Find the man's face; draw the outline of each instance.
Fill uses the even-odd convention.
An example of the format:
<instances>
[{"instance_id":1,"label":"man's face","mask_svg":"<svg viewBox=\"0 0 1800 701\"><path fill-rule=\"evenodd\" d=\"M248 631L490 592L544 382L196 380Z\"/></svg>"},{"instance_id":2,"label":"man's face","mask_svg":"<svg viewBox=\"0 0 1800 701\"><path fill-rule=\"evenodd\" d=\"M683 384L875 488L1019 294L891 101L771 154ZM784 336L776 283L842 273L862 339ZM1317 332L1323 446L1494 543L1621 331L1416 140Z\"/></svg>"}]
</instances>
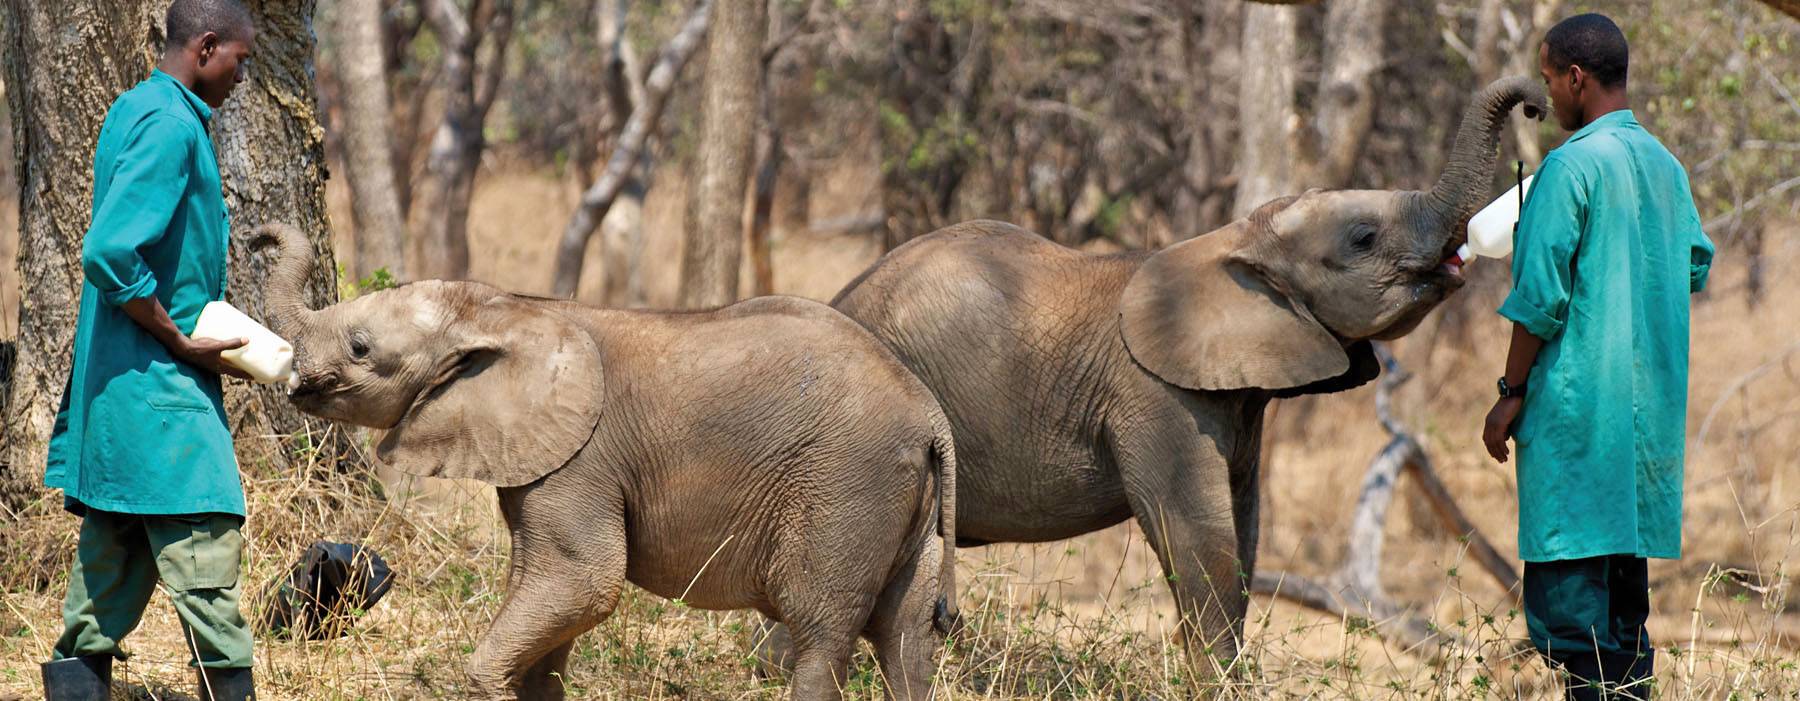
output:
<instances>
[{"instance_id":1,"label":"man's face","mask_svg":"<svg viewBox=\"0 0 1800 701\"><path fill-rule=\"evenodd\" d=\"M1568 131L1575 131L1581 127L1582 108L1579 100L1577 83L1581 79L1574 65L1560 71L1551 64L1546 44L1540 44L1540 72L1550 97L1553 111L1560 126Z\"/></svg>"},{"instance_id":2,"label":"man's face","mask_svg":"<svg viewBox=\"0 0 1800 701\"><path fill-rule=\"evenodd\" d=\"M244 39L225 39L216 34L208 33L197 39L200 43L198 61L196 94L211 107L218 108L223 104L235 86L246 78L249 63L254 47L255 35L253 30L246 29L241 32Z\"/></svg>"}]
</instances>

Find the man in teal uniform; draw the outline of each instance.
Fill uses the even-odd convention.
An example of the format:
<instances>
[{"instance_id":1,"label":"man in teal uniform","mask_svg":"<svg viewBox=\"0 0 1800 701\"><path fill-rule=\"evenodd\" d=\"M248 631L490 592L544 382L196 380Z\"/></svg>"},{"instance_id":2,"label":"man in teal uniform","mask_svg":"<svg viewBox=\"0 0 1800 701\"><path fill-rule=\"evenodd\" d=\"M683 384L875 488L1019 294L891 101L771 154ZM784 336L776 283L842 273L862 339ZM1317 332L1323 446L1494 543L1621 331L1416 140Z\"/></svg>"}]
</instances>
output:
<instances>
[{"instance_id":1,"label":"man in teal uniform","mask_svg":"<svg viewBox=\"0 0 1800 701\"><path fill-rule=\"evenodd\" d=\"M1523 600L1533 646L1569 674L1569 698L1649 698L1654 648L1644 627L1649 608L1645 558L1680 558L1690 294L1704 287L1714 247L1700 227L1683 165L1636 121L1627 104L1628 46L1619 27L1602 15L1586 14L1564 20L1549 31L1540 50L1541 69L1560 124L1574 134L1544 158L1522 211L1512 263L1513 290L1498 312L1515 323L1499 399L1487 418L1483 441L1496 460L1507 460L1509 432L1518 444L1519 554L1525 563Z\"/></svg>"},{"instance_id":2,"label":"man in teal uniform","mask_svg":"<svg viewBox=\"0 0 1800 701\"><path fill-rule=\"evenodd\" d=\"M64 630L43 672L47 700L107 699L112 659L125 657L119 641L135 628L160 579L180 615L198 673L201 699L251 699L251 635L239 608L240 530L246 506L222 403L220 374L245 375L221 363L219 353L244 343L188 339L203 305L224 297L228 227L218 170L208 131L210 119L243 75L255 39L250 15L237 0L173 0L166 18L167 45L157 71L113 102L102 125L94 160L93 213L82 247L83 289L71 372L49 447L45 484L64 491L66 508L83 518L64 606Z\"/></svg>"}]
</instances>

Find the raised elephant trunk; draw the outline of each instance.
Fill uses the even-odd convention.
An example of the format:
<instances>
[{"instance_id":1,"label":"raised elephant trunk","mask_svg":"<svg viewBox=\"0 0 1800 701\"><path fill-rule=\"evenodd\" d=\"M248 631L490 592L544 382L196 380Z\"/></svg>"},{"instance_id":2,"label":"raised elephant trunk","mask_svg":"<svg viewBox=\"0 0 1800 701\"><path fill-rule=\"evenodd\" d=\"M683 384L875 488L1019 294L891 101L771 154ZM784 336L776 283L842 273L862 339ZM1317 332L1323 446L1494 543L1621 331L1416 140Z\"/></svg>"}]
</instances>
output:
<instances>
[{"instance_id":1,"label":"raised elephant trunk","mask_svg":"<svg viewBox=\"0 0 1800 701\"><path fill-rule=\"evenodd\" d=\"M286 223L272 222L262 226L252 239L252 246L260 246L272 238L279 244L279 257L272 274L267 293L267 300L272 316L270 320L279 334L293 338L315 312L306 307L304 292L307 281L313 271L314 255L311 243L303 233Z\"/></svg>"},{"instance_id":2,"label":"raised elephant trunk","mask_svg":"<svg viewBox=\"0 0 1800 701\"><path fill-rule=\"evenodd\" d=\"M1447 165L1434 187L1426 194L1425 203L1439 221L1442 229L1450 231L1453 236L1464 235L1466 222L1484 205L1496 160L1500 131L1507 115L1514 106L1523 104L1525 116L1539 120L1547 111L1547 100L1543 86L1531 76L1513 76L1496 80L1476 95L1467 108Z\"/></svg>"}]
</instances>

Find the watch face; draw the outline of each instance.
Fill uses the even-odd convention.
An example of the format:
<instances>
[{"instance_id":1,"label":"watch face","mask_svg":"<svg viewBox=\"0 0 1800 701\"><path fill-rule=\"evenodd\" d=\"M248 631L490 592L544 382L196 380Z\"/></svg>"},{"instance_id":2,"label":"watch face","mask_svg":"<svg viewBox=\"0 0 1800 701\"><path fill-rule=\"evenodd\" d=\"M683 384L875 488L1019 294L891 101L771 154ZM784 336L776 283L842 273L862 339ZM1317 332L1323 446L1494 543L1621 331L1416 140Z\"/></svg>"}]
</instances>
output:
<instances>
[{"instance_id":1,"label":"watch face","mask_svg":"<svg viewBox=\"0 0 1800 701\"><path fill-rule=\"evenodd\" d=\"M1510 394L1508 386L1504 378L1500 378L1497 382L1498 391L1501 397L1506 397Z\"/></svg>"}]
</instances>

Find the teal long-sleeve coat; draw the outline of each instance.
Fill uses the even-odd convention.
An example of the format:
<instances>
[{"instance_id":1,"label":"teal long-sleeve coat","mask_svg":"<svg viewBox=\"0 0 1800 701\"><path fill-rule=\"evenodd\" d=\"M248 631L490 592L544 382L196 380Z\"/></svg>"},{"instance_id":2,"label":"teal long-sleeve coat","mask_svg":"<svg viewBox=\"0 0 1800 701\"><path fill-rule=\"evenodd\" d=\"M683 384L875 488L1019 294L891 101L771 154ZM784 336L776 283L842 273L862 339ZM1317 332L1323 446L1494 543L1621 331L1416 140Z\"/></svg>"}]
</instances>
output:
<instances>
[{"instance_id":1,"label":"teal long-sleeve coat","mask_svg":"<svg viewBox=\"0 0 1800 701\"><path fill-rule=\"evenodd\" d=\"M178 360L122 311L120 304L155 295L182 334L190 334L205 303L224 298L229 228L216 159L207 129L213 112L201 99L168 74L157 71L113 102L102 127L94 159L93 213L81 255L84 278L71 372L49 445L45 484L64 491L66 507L78 513L89 507L106 511L151 515L217 513L244 516L245 502L223 404L220 376Z\"/></svg>"},{"instance_id":2,"label":"teal long-sleeve coat","mask_svg":"<svg viewBox=\"0 0 1800 701\"><path fill-rule=\"evenodd\" d=\"M1606 555L1679 558L1688 367L1690 294L1704 288L1715 248L1701 229L1684 167L1624 109L1596 118L1546 157L1523 206L1512 263L1513 289L1498 312L1546 341L1528 378L1523 408L1516 426L1520 558L1531 563Z\"/></svg>"}]
</instances>

